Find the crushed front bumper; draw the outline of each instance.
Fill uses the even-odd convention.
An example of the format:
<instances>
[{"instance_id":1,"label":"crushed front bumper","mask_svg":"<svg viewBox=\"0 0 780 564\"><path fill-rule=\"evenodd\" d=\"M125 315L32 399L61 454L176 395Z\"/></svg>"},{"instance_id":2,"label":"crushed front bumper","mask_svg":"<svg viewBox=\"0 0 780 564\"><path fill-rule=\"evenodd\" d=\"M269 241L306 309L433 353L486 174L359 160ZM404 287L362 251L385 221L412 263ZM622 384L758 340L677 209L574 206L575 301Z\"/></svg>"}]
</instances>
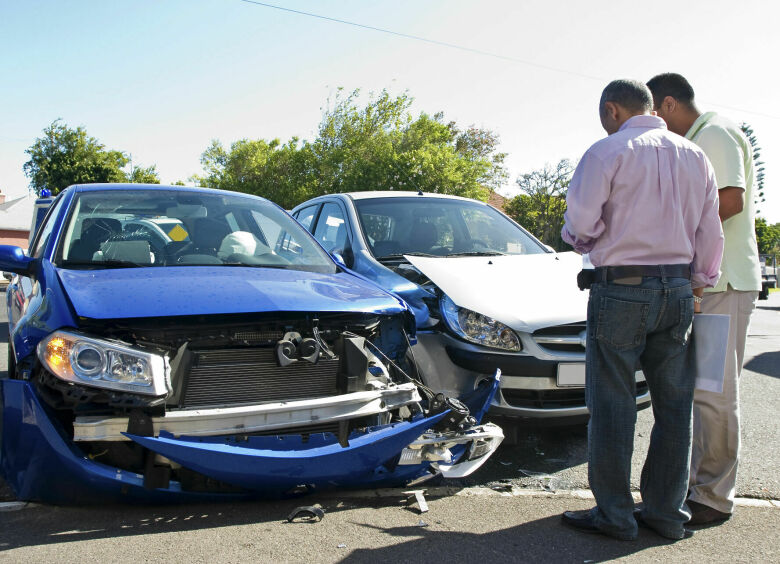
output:
<instances>
[{"instance_id":1,"label":"crushed front bumper","mask_svg":"<svg viewBox=\"0 0 780 564\"><path fill-rule=\"evenodd\" d=\"M218 499L277 497L340 487L358 488L398 486L439 472L446 476L459 477L474 471L495 451L504 435L495 425L474 426L463 431L439 433L431 430L448 412L353 432L348 438L348 446L343 446L334 434L284 435L283 428L275 436L250 436L238 441L235 436L176 436L164 430L157 431L153 437L123 433L126 438L187 469L233 487L230 493L187 491L180 482L171 479L166 487L146 488L144 475L96 462L83 453L48 408L40 402L32 386L26 381L2 379L2 442L0 446L0 470L19 499L58 504L76 504L122 502L166 503ZM468 401L471 412L481 418L497 392L499 378L497 374L491 386L485 386ZM411 455L420 455L418 460L411 461Z\"/></svg>"}]
</instances>

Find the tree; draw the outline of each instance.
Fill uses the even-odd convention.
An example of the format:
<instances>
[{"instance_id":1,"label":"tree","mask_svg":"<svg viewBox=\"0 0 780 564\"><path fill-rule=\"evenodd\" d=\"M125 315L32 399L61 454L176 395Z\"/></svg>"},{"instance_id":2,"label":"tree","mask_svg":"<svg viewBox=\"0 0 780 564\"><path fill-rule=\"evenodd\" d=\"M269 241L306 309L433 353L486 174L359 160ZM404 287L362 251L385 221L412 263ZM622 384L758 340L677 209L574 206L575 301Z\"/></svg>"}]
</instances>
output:
<instances>
[{"instance_id":1,"label":"tree","mask_svg":"<svg viewBox=\"0 0 780 564\"><path fill-rule=\"evenodd\" d=\"M36 139L32 146L25 151L31 158L23 166L24 173L30 178L30 186L38 194L46 187L55 195L71 184L97 182L126 182L126 174L121 170L129 161L123 152L108 150L94 138L89 136L82 127L72 129L58 119L43 130L43 136Z\"/></svg>"},{"instance_id":2,"label":"tree","mask_svg":"<svg viewBox=\"0 0 780 564\"><path fill-rule=\"evenodd\" d=\"M131 167L130 171L126 176L127 182L135 183L156 184L160 184L159 176L156 170L156 165L152 165L146 168L142 167Z\"/></svg>"},{"instance_id":3,"label":"tree","mask_svg":"<svg viewBox=\"0 0 780 564\"><path fill-rule=\"evenodd\" d=\"M241 140L232 144L228 152L219 141L213 141L200 158L206 175L191 179L208 186L262 195L288 209L307 199L322 194L371 190L414 190L461 195L486 200L490 189L501 185L507 174L502 164L506 155L497 151L498 137L491 132L473 127L461 131L454 122L445 123L442 113L431 115L422 112L416 119L408 112L413 100L408 94L393 97L386 90L370 98L365 106L360 106L358 89L345 96L341 89L323 112L316 139L310 142L293 139L283 145L279 140Z\"/></svg>"},{"instance_id":4,"label":"tree","mask_svg":"<svg viewBox=\"0 0 780 564\"><path fill-rule=\"evenodd\" d=\"M776 254L780 252L780 222L773 225L768 225L766 219L757 217L755 221L755 227L759 254Z\"/></svg>"},{"instance_id":5,"label":"tree","mask_svg":"<svg viewBox=\"0 0 780 564\"><path fill-rule=\"evenodd\" d=\"M563 159L554 166L547 164L543 168L521 175L516 182L523 194L518 195L507 203L505 210L507 214L534 234L543 242L559 251L569 248L563 241L560 234L564 221L564 215L566 208L566 194L574 169L573 163L567 159Z\"/></svg>"},{"instance_id":6,"label":"tree","mask_svg":"<svg viewBox=\"0 0 780 564\"><path fill-rule=\"evenodd\" d=\"M754 170L755 174L754 181L754 200L757 206L761 203L765 201L764 192L764 162L760 160L760 155L761 149L758 144L757 139L751 127L745 121L739 126L750 143L753 150ZM758 208L755 213L759 213Z\"/></svg>"}]
</instances>

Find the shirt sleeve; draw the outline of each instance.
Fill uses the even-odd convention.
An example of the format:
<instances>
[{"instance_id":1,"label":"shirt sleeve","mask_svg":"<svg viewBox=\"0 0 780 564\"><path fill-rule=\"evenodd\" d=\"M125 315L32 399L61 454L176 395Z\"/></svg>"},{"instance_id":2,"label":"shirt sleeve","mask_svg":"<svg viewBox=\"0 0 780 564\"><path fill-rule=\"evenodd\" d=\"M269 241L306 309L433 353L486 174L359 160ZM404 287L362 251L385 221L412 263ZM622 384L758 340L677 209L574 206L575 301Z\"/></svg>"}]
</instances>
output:
<instances>
[{"instance_id":1,"label":"shirt sleeve","mask_svg":"<svg viewBox=\"0 0 780 564\"><path fill-rule=\"evenodd\" d=\"M743 149L740 145L725 128L717 126L710 126L704 128L695 142L707 155L714 170L718 188L735 187L745 189L746 185L745 177L744 154Z\"/></svg>"},{"instance_id":2,"label":"shirt sleeve","mask_svg":"<svg viewBox=\"0 0 780 564\"><path fill-rule=\"evenodd\" d=\"M718 211L719 207L718 192L715 175L709 162L705 162L708 178L706 188L704 206L698 227L695 233L694 252L691 281L692 288L715 287L720 277L720 268L724 246L724 237Z\"/></svg>"},{"instance_id":3,"label":"shirt sleeve","mask_svg":"<svg viewBox=\"0 0 780 564\"><path fill-rule=\"evenodd\" d=\"M567 210L564 215L565 222L561 232L562 238L580 253L587 253L591 251L599 238L605 230L605 223L602 218L603 207L609 197L611 190L611 181L610 176L602 160L588 150L580 161L572 177L567 194Z\"/></svg>"}]
</instances>

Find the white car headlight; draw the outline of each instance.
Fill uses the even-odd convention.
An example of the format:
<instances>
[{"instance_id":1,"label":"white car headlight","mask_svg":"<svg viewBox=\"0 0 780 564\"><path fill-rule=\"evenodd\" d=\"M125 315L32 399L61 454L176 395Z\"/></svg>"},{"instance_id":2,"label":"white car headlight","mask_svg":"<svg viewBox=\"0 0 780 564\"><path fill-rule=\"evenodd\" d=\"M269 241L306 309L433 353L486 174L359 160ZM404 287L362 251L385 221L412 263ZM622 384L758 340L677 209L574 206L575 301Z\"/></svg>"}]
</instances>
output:
<instances>
[{"instance_id":1,"label":"white car headlight","mask_svg":"<svg viewBox=\"0 0 780 564\"><path fill-rule=\"evenodd\" d=\"M37 350L38 357L47 369L57 377L65 381L96 387L154 396L161 396L167 393L165 377L166 369L166 362L164 357L103 340L89 337L74 332L56 331L39 343Z\"/></svg>"},{"instance_id":2,"label":"white car headlight","mask_svg":"<svg viewBox=\"0 0 780 564\"><path fill-rule=\"evenodd\" d=\"M446 294L441 300L440 305L443 316L449 327L457 334L467 340L484 346L516 352L523 349L519 338L513 330L504 324L489 317L465 308L457 306Z\"/></svg>"}]
</instances>

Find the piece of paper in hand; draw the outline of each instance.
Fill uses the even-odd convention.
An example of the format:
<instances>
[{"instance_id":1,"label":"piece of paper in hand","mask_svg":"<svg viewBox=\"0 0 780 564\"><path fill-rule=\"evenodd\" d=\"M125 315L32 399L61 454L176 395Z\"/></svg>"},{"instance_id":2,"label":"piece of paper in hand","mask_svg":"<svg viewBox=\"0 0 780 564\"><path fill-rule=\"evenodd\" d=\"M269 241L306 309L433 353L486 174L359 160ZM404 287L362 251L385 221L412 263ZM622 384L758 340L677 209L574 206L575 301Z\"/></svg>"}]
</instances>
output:
<instances>
[{"instance_id":1,"label":"piece of paper in hand","mask_svg":"<svg viewBox=\"0 0 780 564\"><path fill-rule=\"evenodd\" d=\"M694 314L692 331L696 370L695 389L722 394L723 388L727 343L728 345L730 316L721 314Z\"/></svg>"}]
</instances>

